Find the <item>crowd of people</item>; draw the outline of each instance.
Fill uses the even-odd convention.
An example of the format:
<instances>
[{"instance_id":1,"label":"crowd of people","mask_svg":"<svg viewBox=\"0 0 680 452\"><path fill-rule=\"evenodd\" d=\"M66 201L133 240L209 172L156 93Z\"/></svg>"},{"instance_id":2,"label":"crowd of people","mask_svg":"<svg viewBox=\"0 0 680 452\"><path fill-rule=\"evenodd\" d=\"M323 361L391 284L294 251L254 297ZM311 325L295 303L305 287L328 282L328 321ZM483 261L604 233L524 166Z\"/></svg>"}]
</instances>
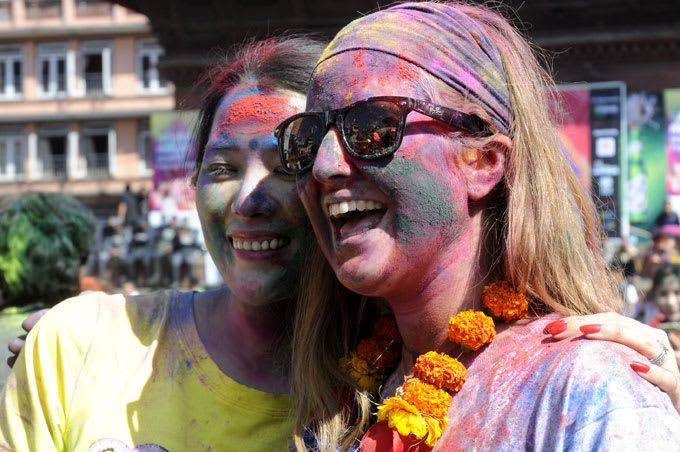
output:
<instances>
[{"instance_id":1,"label":"crowd of people","mask_svg":"<svg viewBox=\"0 0 680 452\"><path fill-rule=\"evenodd\" d=\"M224 286L205 291L164 290L138 296L95 292L68 299L46 313L29 332L0 398L0 449L13 451L130 450L186 451L190 450L411 451L674 450L680 442L680 393L677 362L664 332L621 315L622 281L603 256L600 221L590 196L577 179L559 145L546 100L552 83L530 46L497 10L454 1L400 3L357 19L342 29L328 46L301 35L248 43L209 72L195 135L195 172L191 180L207 249L224 281ZM652 292L661 306L677 281L673 271L655 281Z\"/></svg>"}]
</instances>

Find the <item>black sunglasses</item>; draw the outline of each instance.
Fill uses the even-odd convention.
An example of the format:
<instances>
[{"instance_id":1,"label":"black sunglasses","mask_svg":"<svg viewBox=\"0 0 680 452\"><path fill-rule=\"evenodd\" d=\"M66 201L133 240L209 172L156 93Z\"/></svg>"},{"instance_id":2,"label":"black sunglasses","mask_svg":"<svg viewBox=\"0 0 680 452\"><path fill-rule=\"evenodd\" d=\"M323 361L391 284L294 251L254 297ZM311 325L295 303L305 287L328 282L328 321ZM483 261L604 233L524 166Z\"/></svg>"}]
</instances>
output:
<instances>
[{"instance_id":1,"label":"black sunglasses","mask_svg":"<svg viewBox=\"0 0 680 452\"><path fill-rule=\"evenodd\" d=\"M479 117L428 102L405 97L388 96L371 98L354 103L341 109L317 112L307 112L294 115L280 123L275 130L281 162L285 171L292 174L303 173L311 168L320 145L330 125L335 125L339 131L346 150L354 157L361 160L372 160L387 156L395 152L401 144L407 115L412 110L470 133L487 136L493 134L487 124Z\"/></svg>"}]
</instances>

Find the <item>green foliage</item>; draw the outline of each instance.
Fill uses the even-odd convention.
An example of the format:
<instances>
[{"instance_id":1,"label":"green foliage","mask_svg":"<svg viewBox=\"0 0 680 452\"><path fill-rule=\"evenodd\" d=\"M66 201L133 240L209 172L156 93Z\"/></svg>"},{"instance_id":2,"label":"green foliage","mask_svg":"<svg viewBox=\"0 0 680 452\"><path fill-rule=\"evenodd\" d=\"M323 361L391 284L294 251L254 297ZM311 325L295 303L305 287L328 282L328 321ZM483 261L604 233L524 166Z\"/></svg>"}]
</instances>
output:
<instances>
[{"instance_id":1,"label":"green foliage","mask_svg":"<svg viewBox=\"0 0 680 452\"><path fill-rule=\"evenodd\" d=\"M78 292L80 266L87 259L93 242L95 226L95 218L91 211L74 198L58 193L31 193L5 201L0 208L0 287L5 304L18 305L41 302L50 306L65 298L73 295Z\"/></svg>"}]
</instances>

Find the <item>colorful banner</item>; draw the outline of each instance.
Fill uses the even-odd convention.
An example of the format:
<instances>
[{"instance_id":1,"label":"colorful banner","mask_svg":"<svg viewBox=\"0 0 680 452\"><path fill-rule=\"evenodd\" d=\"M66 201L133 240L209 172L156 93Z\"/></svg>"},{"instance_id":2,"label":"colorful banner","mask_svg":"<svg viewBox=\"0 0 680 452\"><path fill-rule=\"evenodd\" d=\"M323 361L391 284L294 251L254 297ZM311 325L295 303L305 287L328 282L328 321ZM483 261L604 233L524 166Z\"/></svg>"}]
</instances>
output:
<instances>
[{"instance_id":1,"label":"colorful banner","mask_svg":"<svg viewBox=\"0 0 680 452\"><path fill-rule=\"evenodd\" d=\"M150 209L164 211L165 216L171 217L177 210L191 210L195 209L194 192L190 187L188 180L194 168L190 150L193 126L198 114L194 111L186 111L182 112L158 113L152 115L150 119L150 129L152 137L152 155L154 190L150 196Z\"/></svg>"},{"instance_id":2,"label":"colorful banner","mask_svg":"<svg viewBox=\"0 0 680 452\"><path fill-rule=\"evenodd\" d=\"M669 89L664 91L664 103L666 119L666 145L667 161L666 184L667 194L673 208L676 212L680 212L680 89Z\"/></svg>"},{"instance_id":3,"label":"colorful banner","mask_svg":"<svg viewBox=\"0 0 680 452\"><path fill-rule=\"evenodd\" d=\"M559 109L553 105L553 114L559 125L558 133L563 149L582 185L590 192L591 186L591 137L590 114L590 92L588 88L583 86L566 86L560 88L558 92L560 104Z\"/></svg>"},{"instance_id":4,"label":"colorful banner","mask_svg":"<svg viewBox=\"0 0 680 452\"><path fill-rule=\"evenodd\" d=\"M665 123L663 95L659 92L631 92L627 98L628 146L628 184L627 193L629 217L632 225L649 231L653 230L655 220L662 211L666 193L666 179L667 164L665 142Z\"/></svg>"}]
</instances>

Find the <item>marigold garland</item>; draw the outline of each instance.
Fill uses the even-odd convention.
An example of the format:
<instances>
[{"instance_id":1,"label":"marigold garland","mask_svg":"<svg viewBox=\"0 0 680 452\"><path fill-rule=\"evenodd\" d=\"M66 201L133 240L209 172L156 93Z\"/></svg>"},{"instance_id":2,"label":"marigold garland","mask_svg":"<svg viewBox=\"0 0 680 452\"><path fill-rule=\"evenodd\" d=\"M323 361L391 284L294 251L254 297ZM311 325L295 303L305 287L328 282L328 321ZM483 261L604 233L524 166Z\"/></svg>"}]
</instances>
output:
<instances>
[{"instance_id":1,"label":"marigold garland","mask_svg":"<svg viewBox=\"0 0 680 452\"><path fill-rule=\"evenodd\" d=\"M452 401L453 394L461 389L466 377L466 367L456 359L442 353L431 351L418 357L413 369L414 377L408 379L397 392L395 396L385 399L378 408L377 421L387 421L389 428L396 429L399 435L406 437L412 436L423 441L428 446L433 447L446 429L447 423L446 415ZM483 313L470 310L451 317L449 324L449 339L454 342L472 350L477 350L494 339L495 331L493 319ZM485 287L482 294L482 303L495 317L502 318L507 322L526 317L528 313L528 303L524 295L517 292L505 281L499 281ZM401 341L392 329L397 327L393 317L376 321L373 338L360 341L358 355L353 352L352 356L368 364L368 360L379 362L385 352L379 353L384 342L378 338L388 338L392 341ZM384 360L381 364L390 364L392 360ZM379 372L376 368L369 365L375 371L373 375Z\"/></svg>"},{"instance_id":2,"label":"marigold garland","mask_svg":"<svg viewBox=\"0 0 680 452\"><path fill-rule=\"evenodd\" d=\"M493 319L482 312L476 312L472 310L468 310L460 313L450 319L449 325L448 336L451 341L462 345L468 347L472 350L477 350L486 344L491 342L495 336L495 329Z\"/></svg>"},{"instance_id":3,"label":"marigold garland","mask_svg":"<svg viewBox=\"0 0 680 452\"><path fill-rule=\"evenodd\" d=\"M350 377L351 377L358 383L360 387L370 392L377 392L387 379L387 375L372 367L366 360L359 357L355 352L350 352L350 358L340 358L340 365Z\"/></svg>"},{"instance_id":4,"label":"marigold garland","mask_svg":"<svg viewBox=\"0 0 680 452\"><path fill-rule=\"evenodd\" d=\"M373 330L373 337L381 337L396 341L401 345L401 338L396 321L394 317L390 315L380 315L376 320Z\"/></svg>"},{"instance_id":5,"label":"marigold garland","mask_svg":"<svg viewBox=\"0 0 680 452\"><path fill-rule=\"evenodd\" d=\"M424 381L416 377L411 377L402 386L402 399L413 405L423 414L438 417L445 417L449 406L452 400L452 395L445 390Z\"/></svg>"},{"instance_id":6,"label":"marigold garland","mask_svg":"<svg viewBox=\"0 0 680 452\"><path fill-rule=\"evenodd\" d=\"M442 353L431 351L417 357L413 370L414 376L439 388L452 392L457 392L461 389L466 378L466 367L456 359Z\"/></svg>"},{"instance_id":7,"label":"marigold garland","mask_svg":"<svg viewBox=\"0 0 680 452\"><path fill-rule=\"evenodd\" d=\"M401 357L400 349L393 344L393 340L383 337L372 337L362 339L357 346L357 353L359 357L367 361L371 367L381 371L388 371L396 367Z\"/></svg>"},{"instance_id":8,"label":"marigold garland","mask_svg":"<svg viewBox=\"0 0 680 452\"><path fill-rule=\"evenodd\" d=\"M482 304L489 309L495 317L503 319L508 322L526 317L528 313L528 301L524 295L515 291L507 281L498 281L485 287L482 294Z\"/></svg>"}]
</instances>

